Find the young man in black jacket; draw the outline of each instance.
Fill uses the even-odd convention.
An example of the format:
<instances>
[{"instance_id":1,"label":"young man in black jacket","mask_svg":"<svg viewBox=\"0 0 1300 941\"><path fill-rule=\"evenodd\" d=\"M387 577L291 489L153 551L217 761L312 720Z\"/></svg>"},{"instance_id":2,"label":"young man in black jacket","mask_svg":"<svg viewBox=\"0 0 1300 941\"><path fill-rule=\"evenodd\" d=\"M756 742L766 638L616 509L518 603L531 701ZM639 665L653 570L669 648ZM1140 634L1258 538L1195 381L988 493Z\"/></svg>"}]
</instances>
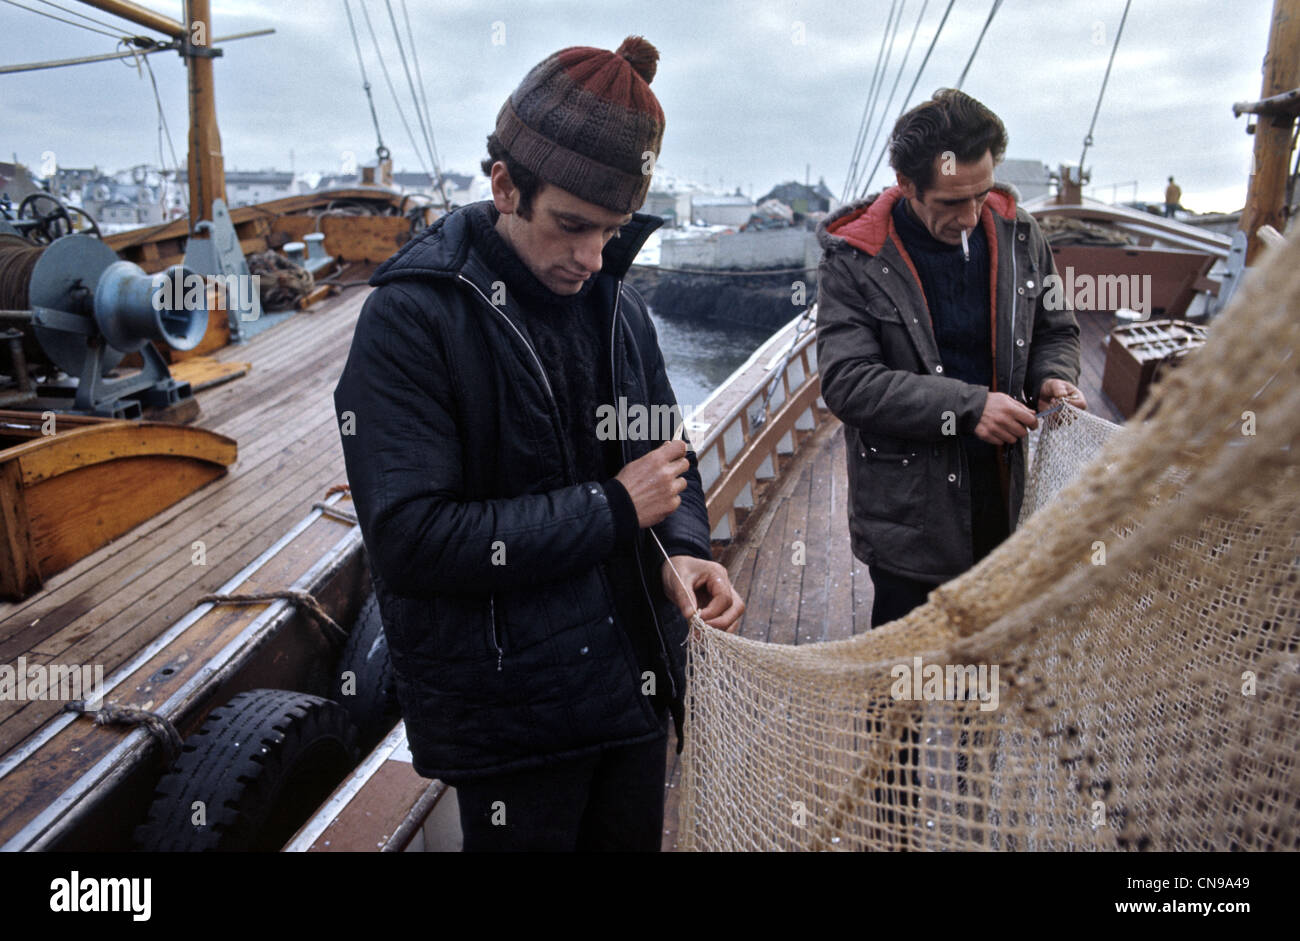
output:
<instances>
[{"instance_id":1,"label":"young man in black jacket","mask_svg":"<svg viewBox=\"0 0 1300 941\"><path fill-rule=\"evenodd\" d=\"M663 134L663 112L649 87L659 54L643 39L629 37L615 53L586 47L564 48L535 67L503 105L488 144L493 201L461 208L437 222L377 269L335 397L347 468L385 624L415 768L457 786L465 849L657 849L661 840L667 714L681 724L687 620L696 610L711 627L732 630L744 607L722 567L711 560L707 515L694 453L668 430L601 418L635 409L680 415L645 304L621 279L658 219L634 213L644 200Z\"/></svg>"}]
</instances>

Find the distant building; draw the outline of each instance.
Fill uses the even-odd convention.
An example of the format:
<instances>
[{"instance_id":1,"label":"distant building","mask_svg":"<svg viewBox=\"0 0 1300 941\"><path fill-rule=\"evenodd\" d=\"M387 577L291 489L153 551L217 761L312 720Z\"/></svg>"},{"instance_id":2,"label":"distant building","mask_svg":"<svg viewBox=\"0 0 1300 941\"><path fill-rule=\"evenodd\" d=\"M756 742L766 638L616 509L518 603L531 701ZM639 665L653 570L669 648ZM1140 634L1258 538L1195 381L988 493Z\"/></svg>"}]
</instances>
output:
<instances>
[{"instance_id":1,"label":"distant building","mask_svg":"<svg viewBox=\"0 0 1300 941\"><path fill-rule=\"evenodd\" d=\"M691 221L691 194L666 191L652 191L647 196L646 202L640 211L653 215L662 217L665 221L665 226L669 228L687 224Z\"/></svg>"},{"instance_id":2,"label":"distant building","mask_svg":"<svg viewBox=\"0 0 1300 941\"><path fill-rule=\"evenodd\" d=\"M0 196L7 196L14 203L15 208L26 196L43 190L25 166L21 164L0 162Z\"/></svg>"},{"instance_id":3,"label":"distant building","mask_svg":"<svg viewBox=\"0 0 1300 941\"><path fill-rule=\"evenodd\" d=\"M788 206L796 213L805 214L829 211L836 200L825 184L824 178L820 178L816 187L792 181L781 184L758 200L759 205L773 198Z\"/></svg>"},{"instance_id":4,"label":"distant building","mask_svg":"<svg viewBox=\"0 0 1300 941\"><path fill-rule=\"evenodd\" d=\"M294 195L293 174L288 172L270 171L226 171L225 176L228 207L235 207L255 204Z\"/></svg>"},{"instance_id":5,"label":"distant building","mask_svg":"<svg viewBox=\"0 0 1300 941\"><path fill-rule=\"evenodd\" d=\"M995 168L995 181L1012 184L1019 191L1022 202L1050 193L1050 171L1047 165L1039 161L1020 159L1006 159Z\"/></svg>"},{"instance_id":6,"label":"distant building","mask_svg":"<svg viewBox=\"0 0 1300 941\"><path fill-rule=\"evenodd\" d=\"M697 224L739 226L744 224L754 211L755 203L746 196L735 196L691 195L691 221Z\"/></svg>"},{"instance_id":7,"label":"distant building","mask_svg":"<svg viewBox=\"0 0 1300 941\"><path fill-rule=\"evenodd\" d=\"M297 191L293 174L279 171L248 171L226 170L225 174L226 194L226 203L228 208L250 205L295 195ZM177 181L183 189L188 183L188 172L183 170L177 174Z\"/></svg>"},{"instance_id":8,"label":"distant building","mask_svg":"<svg viewBox=\"0 0 1300 941\"><path fill-rule=\"evenodd\" d=\"M321 176L315 188L317 191L336 188L354 186L360 184L360 175L355 173L353 174L326 174Z\"/></svg>"},{"instance_id":9,"label":"distant building","mask_svg":"<svg viewBox=\"0 0 1300 941\"><path fill-rule=\"evenodd\" d=\"M448 172L443 174L443 182L448 200L453 206L465 205L486 198L489 191L489 183L485 177ZM437 201L441 201L441 195L431 175L423 172L393 172L393 184L405 192L421 193L431 196Z\"/></svg>"}]
</instances>

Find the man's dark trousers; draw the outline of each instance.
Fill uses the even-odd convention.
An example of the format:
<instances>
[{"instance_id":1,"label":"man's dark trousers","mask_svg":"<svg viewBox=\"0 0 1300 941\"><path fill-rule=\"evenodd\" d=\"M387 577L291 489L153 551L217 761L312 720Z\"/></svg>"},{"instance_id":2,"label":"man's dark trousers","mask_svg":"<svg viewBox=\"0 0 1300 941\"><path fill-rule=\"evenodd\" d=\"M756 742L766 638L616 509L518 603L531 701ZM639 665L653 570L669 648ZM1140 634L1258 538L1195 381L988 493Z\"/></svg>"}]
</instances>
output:
<instances>
[{"instance_id":1,"label":"man's dark trousers","mask_svg":"<svg viewBox=\"0 0 1300 941\"><path fill-rule=\"evenodd\" d=\"M970 469L972 498L971 519L973 562L978 563L1010 534L997 461L1002 460L1001 449L982 454L967 450L968 465ZM902 617L923 603L937 584L912 579L881 570L877 565L869 568L874 588L871 627L876 627Z\"/></svg>"},{"instance_id":2,"label":"man's dark trousers","mask_svg":"<svg viewBox=\"0 0 1300 941\"><path fill-rule=\"evenodd\" d=\"M662 844L667 736L647 743L611 748L594 755L534 769L465 782L456 786L463 836L464 852L502 851L614 851L657 852Z\"/></svg>"}]
</instances>

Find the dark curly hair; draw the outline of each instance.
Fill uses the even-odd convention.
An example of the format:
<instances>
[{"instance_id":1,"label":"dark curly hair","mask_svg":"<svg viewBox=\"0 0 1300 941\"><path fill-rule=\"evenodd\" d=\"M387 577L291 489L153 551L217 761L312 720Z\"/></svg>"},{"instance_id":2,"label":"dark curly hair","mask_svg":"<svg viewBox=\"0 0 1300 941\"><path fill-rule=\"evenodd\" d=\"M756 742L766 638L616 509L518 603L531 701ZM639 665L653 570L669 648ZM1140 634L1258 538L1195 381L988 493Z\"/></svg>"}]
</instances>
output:
<instances>
[{"instance_id":1,"label":"dark curly hair","mask_svg":"<svg viewBox=\"0 0 1300 941\"><path fill-rule=\"evenodd\" d=\"M518 164L508 153L494 132L487 137L488 158L481 162L481 168L486 175L491 176L491 166L498 161L503 162L510 177L520 195L518 213L525 220L531 220L533 199L540 190L543 181L535 174Z\"/></svg>"},{"instance_id":2,"label":"dark curly hair","mask_svg":"<svg viewBox=\"0 0 1300 941\"><path fill-rule=\"evenodd\" d=\"M991 153L995 164L1001 161L1007 146L1007 136L1003 122L988 107L957 89L941 88L934 93L931 99L916 106L901 116L895 124L889 145L890 165L896 172L912 181L921 195L934 184L935 159L949 150L960 163L980 161L986 151Z\"/></svg>"}]
</instances>

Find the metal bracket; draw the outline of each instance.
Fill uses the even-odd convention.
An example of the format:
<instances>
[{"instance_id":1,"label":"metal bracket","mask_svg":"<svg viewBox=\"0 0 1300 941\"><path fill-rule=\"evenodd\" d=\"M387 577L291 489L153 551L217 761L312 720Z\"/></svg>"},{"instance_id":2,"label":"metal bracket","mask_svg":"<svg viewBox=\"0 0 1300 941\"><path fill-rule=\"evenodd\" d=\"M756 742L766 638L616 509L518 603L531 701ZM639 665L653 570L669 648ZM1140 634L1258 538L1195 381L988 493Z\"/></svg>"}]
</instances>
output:
<instances>
[{"instance_id":1,"label":"metal bracket","mask_svg":"<svg viewBox=\"0 0 1300 941\"><path fill-rule=\"evenodd\" d=\"M242 251L237 233L223 199L214 199L212 207L212 221L205 220L196 225L195 236L188 240L183 266L201 275L250 277L250 272ZM237 303L243 291L229 291L228 296L227 317L232 341L240 341L244 338L241 323L259 319L261 315L260 297L254 291L250 294L251 304L246 310Z\"/></svg>"},{"instance_id":2,"label":"metal bracket","mask_svg":"<svg viewBox=\"0 0 1300 941\"><path fill-rule=\"evenodd\" d=\"M177 41L177 48L180 55L187 57L217 58L224 55L222 48L194 44L186 38Z\"/></svg>"}]
</instances>

